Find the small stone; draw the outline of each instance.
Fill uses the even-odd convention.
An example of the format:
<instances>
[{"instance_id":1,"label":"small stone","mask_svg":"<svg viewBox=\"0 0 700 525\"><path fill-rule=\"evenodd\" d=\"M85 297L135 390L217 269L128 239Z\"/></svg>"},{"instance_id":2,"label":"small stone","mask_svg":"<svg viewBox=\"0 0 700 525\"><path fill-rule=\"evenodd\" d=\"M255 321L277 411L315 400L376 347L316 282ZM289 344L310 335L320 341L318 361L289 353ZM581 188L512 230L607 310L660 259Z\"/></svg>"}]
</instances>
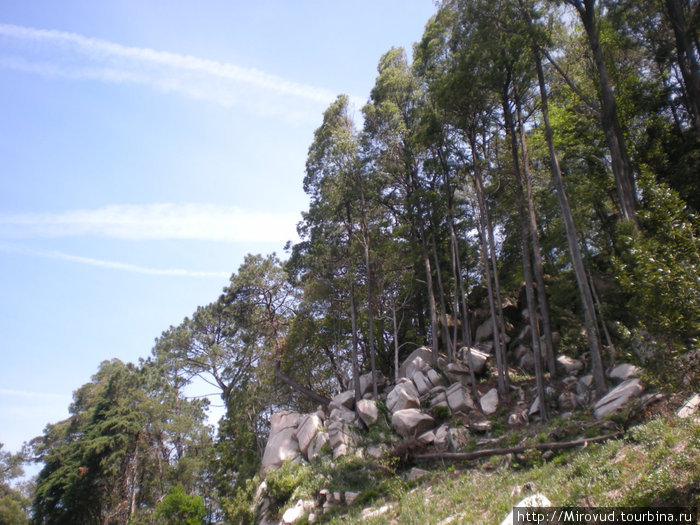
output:
<instances>
[{"instance_id":1,"label":"small stone","mask_svg":"<svg viewBox=\"0 0 700 525\"><path fill-rule=\"evenodd\" d=\"M345 503L349 505L352 505L359 495L361 493L359 492L346 491L344 496L345 498Z\"/></svg>"},{"instance_id":2,"label":"small stone","mask_svg":"<svg viewBox=\"0 0 700 525\"><path fill-rule=\"evenodd\" d=\"M617 382L622 382L633 377L637 377L641 371L639 367L626 363L622 363L614 368L609 375L610 378Z\"/></svg>"},{"instance_id":3,"label":"small stone","mask_svg":"<svg viewBox=\"0 0 700 525\"><path fill-rule=\"evenodd\" d=\"M692 397L679 409L677 413L677 417L682 418L687 418L693 415L697 411L700 406L700 392Z\"/></svg>"},{"instance_id":4,"label":"small stone","mask_svg":"<svg viewBox=\"0 0 700 525\"><path fill-rule=\"evenodd\" d=\"M430 474L430 472L426 470L415 467L413 467L409 472L406 479L410 482L414 482Z\"/></svg>"}]
</instances>

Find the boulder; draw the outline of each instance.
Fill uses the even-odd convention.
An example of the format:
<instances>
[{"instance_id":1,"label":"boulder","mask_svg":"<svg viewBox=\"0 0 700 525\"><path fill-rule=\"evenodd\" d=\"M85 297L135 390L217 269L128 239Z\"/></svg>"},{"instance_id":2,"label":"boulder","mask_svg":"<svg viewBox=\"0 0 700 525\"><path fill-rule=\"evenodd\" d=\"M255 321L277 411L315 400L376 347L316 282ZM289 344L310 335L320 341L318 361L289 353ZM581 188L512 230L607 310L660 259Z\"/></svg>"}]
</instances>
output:
<instances>
[{"instance_id":1,"label":"boulder","mask_svg":"<svg viewBox=\"0 0 700 525\"><path fill-rule=\"evenodd\" d=\"M298 500L295 506L290 508L286 510L282 516L282 523L285 525L290 525L295 523L301 519L306 513L312 510L315 506L315 502L311 500Z\"/></svg>"},{"instance_id":2,"label":"boulder","mask_svg":"<svg viewBox=\"0 0 700 525\"><path fill-rule=\"evenodd\" d=\"M349 390L336 395L333 397L329 405L329 409L332 410L335 408L339 408L343 407L350 410L354 409L355 399L355 394L353 390Z\"/></svg>"},{"instance_id":3,"label":"boulder","mask_svg":"<svg viewBox=\"0 0 700 525\"><path fill-rule=\"evenodd\" d=\"M441 406L448 407L448 406L446 394L444 391L438 393L431 399L430 404L431 408L434 408L436 406Z\"/></svg>"},{"instance_id":4,"label":"boulder","mask_svg":"<svg viewBox=\"0 0 700 525\"><path fill-rule=\"evenodd\" d=\"M489 318L480 325L477 328L475 337L475 341L479 342L480 341L485 340L491 337L493 333L493 324L491 319Z\"/></svg>"},{"instance_id":5,"label":"boulder","mask_svg":"<svg viewBox=\"0 0 700 525\"><path fill-rule=\"evenodd\" d=\"M441 375L433 369L431 368L427 370L426 375L433 387L438 387L443 385L443 379Z\"/></svg>"},{"instance_id":6,"label":"boulder","mask_svg":"<svg viewBox=\"0 0 700 525\"><path fill-rule=\"evenodd\" d=\"M625 381L634 377L638 377L641 370L640 368L633 365L626 363L624 363L617 366L610 371L609 376L612 380L618 383Z\"/></svg>"},{"instance_id":7,"label":"boulder","mask_svg":"<svg viewBox=\"0 0 700 525\"><path fill-rule=\"evenodd\" d=\"M270 419L270 436L273 436L282 430L292 427L297 427L302 416L296 412L288 410L282 410L272 415Z\"/></svg>"},{"instance_id":8,"label":"boulder","mask_svg":"<svg viewBox=\"0 0 700 525\"><path fill-rule=\"evenodd\" d=\"M307 451L308 455L307 456L309 460L316 458L320 453L322 448L325 444L329 442L329 434L326 432L318 432L315 438Z\"/></svg>"},{"instance_id":9,"label":"boulder","mask_svg":"<svg viewBox=\"0 0 700 525\"><path fill-rule=\"evenodd\" d=\"M682 418L687 418L693 415L697 411L700 406L700 393L693 395L677 412L677 417Z\"/></svg>"},{"instance_id":10,"label":"boulder","mask_svg":"<svg viewBox=\"0 0 700 525\"><path fill-rule=\"evenodd\" d=\"M622 383L608 393L595 404L594 409L594 415L598 420L620 409L632 399L639 396L643 391L643 387L639 379L633 378Z\"/></svg>"},{"instance_id":11,"label":"boulder","mask_svg":"<svg viewBox=\"0 0 700 525\"><path fill-rule=\"evenodd\" d=\"M426 470L417 467L413 467L407 475L406 479L410 482L414 482L430 474L430 472Z\"/></svg>"},{"instance_id":12,"label":"boulder","mask_svg":"<svg viewBox=\"0 0 700 525\"><path fill-rule=\"evenodd\" d=\"M364 396L368 394L372 393L372 373L370 372L360 376L359 382L360 386L361 396ZM383 388L386 380L380 371L376 372L377 381L377 385L378 393Z\"/></svg>"},{"instance_id":13,"label":"boulder","mask_svg":"<svg viewBox=\"0 0 700 525\"><path fill-rule=\"evenodd\" d=\"M468 367L460 363L448 363L445 369L445 374L449 380L453 383L457 383L458 382L467 385L471 383L470 373Z\"/></svg>"},{"instance_id":14,"label":"boulder","mask_svg":"<svg viewBox=\"0 0 700 525\"><path fill-rule=\"evenodd\" d=\"M581 377L578 381L576 388L577 394L582 395L587 394L592 389L593 381L593 377L590 373L586 375Z\"/></svg>"},{"instance_id":15,"label":"boulder","mask_svg":"<svg viewBox=\"0 0 700 525\"><path fill-rule=\"evenodd\" d=\"M486 364L490 355L475 348L471 348L471 356L474 366L474 373L477 375L481 375L486 372L487 369ZM468 367L470 363L469 358L469 348L463 346L460 350L460 358Z\"/></svg>"},{"instance_id":16,"label":"boulder","mask_svg":"<svg viewBox=\"0 0 700 525\"><path fill-rule=\"evenodd\" d=\"M388 410L393 413L399 410L402 410L410 408L416 408L420 407L419 395L412 381L409 381L397 384L395 388L388 394L386 402Z\"/></svg>"},{"instance_id":17,"label":"boulder","mask_svg":"<svg viewBox=\"0 0 700 525\"><path fill-rule=\"evenodd\" d=\"M399 369L399 377L411 377L407 372L407 367L416 357L420 357L424 363L428 364L432 363L433 356L432 351L428 348L423 346L418 348L411 353L403 362ZM411 372L415 372L416 368L414 367Z\"/></svg>"},{"instance_id":18,"label":"boulder","mask_svg":"<svg viewBox=\"0 0 700 525\"><path fill-rule=\"evenodd\" d=\"M452 413L462 412L463 413L467 413L469 409L474 408L474 404L466 388L461 383L454 383L445 393L447 403Z\"/></svg>"},{"instance_id":19,"label":"boulder","mask_svg":"<svg viewBox=\"0 0 700 525\"><path fill-rule=\"evenodd\" d=\"M299 425L296 430L295 436L299 444L299 448L302 454L308 459L308 449L313 439L321 427L322 423L319 417L315 414L302 416Z\"/></svg>"},{"instance_id":20,"label":"boulder","mask_svg":"<svg viewBox=\"0 0 700 525\"><path fill-rule=\"evenodd\" d=\"M468 442L469 438L469 432L467 428L463 427L458 427L454 428L449 428L447 436L448 440L448 444L450 451L454 452L458 452L462 450Z\"/></svg>"},{"instance_id":21,"label":"boulder","mask_svg":"<svg viewBox=\"0 0 700 525\"><path fill-rule=\"evenodd\" d=\"M518 365L521 369L528 373L533 374L535 370L535 365L534 354L528 350L521 356Z\"/></svg>"},{"instance_id":22,"label":"boulder","mask_svg":"<svg viewBox=\"0 0 700 525\"><path fill-rule=\"evenodd\" d=\"M442 451L447 450L448 446L448 439L449 425L446 423L444 423L434 431L435 435L433 443L434 446L437 450Z\"/></svg>"},{"instance_id":23,"label":"boulder","mask_svg":"<svg viewBox=\"0 0 700 525\"><path fill-rule=\"evenodd\" d=\"M420 397L426 394L431 390L433 386L425 374L422 371L416 370L411 377Z\"/></svg>"},{"instance_id":24,"label":"boulder","mask_svg":"<svg viewBox=\"0 0 700 525\"><path fill-rule=\"evenodd\" d=\"M435 438L435 432L432 430L429 431L422 434L417 437L417 440L422 443L428 445L434 442Z\"/></svg>"},{"instance_id":25,"label":"boulder","mask_svg":"<svg viewBox=\"0 0 700 525\"><path fill-rule=\"evenodd\" d=\"M411 361L406 363L405 370L405 377L410 378L417 372L422 372L423 370L427 370L430 366L428 361L424 360L421 356L415 356Z\"/></svg>"},{"instance_id":26,"label":"boulder","mask_svg":"<svg viewBox=\"0 0 700 525\"><path fill-rule=\"evenodd\" d=\"M299 452L299 444L295 436L296 432L296 428L292 427L287 427L277 432L269 438L262 459L262 471L265 472L272 468L280 467L285 460L298 456Z\"/></svg>"},{"instance_id":27,"label":"boulder","mask_svg":"<svg viewBox=\"0 0 700 525\"><path fill-rule=\"evenodd\" d=\"M494 387L483 396L481 398L479 402L482 410L485 415L489 415L493 413L497 410L499 400L497 391Z\"/></svg>"},{"instance_id":28,"label":"boulder","mask_svg":"<svg viewBox=\"0 0 700 525\"><path fill-rule=\"evenodd\" d=\"M584 365L582 361L575 359L565 355L559 355L556 360L557 360L557 366L564 371L569 375L573 375L577 374L584 369Z\"/></svg>"},{"instance_id":29,"label":"boulder","mask_svg":"<svg viewBox=\"0 0 700 525\"><path fill-rule=\"evenodd\" d=\"M523 508L551 507L551 501L545 496L539 493L525 498L516 504L514 507ZM501 523L500 525L508 525L525 524L530 523L530 521L526 521L524 515L522 520L514 520L514 510L512 510Z\"/></svg>"},{"instance_id":30,"label":"boulder","mask_svg":"<svg viewBox=\"0 0 700 525\"><path fill-rule=\"evenodd\" d=\"M358 401L356 409L357 414L364 423L368 427L376 422L378 417L378 411L376 401L372 400L363 400Z\"/></svg>"},{"instance_id":31,"label":"boulder","mask_svg":"<svg viewBox=\"0 0 700 525\"><path fill-rule=\"evenodd\" d=\"M355 412L354 412L343 407L333 408L328 418L332 421L340 421L348 423L354 423L356 418Z\"/></svg>"},{"instance_id":32,"label":"boulder","mask_svg":"<svg viewBox=\"0 0 700 525\"><path fill-rule=\"evenodd\" d=\"M416 408L409 408L394 412L392 419L392 425L399 435L405 438L413 437L414 438L434 428L435 422L432 417Z\"/></svg>"}]
</instances>

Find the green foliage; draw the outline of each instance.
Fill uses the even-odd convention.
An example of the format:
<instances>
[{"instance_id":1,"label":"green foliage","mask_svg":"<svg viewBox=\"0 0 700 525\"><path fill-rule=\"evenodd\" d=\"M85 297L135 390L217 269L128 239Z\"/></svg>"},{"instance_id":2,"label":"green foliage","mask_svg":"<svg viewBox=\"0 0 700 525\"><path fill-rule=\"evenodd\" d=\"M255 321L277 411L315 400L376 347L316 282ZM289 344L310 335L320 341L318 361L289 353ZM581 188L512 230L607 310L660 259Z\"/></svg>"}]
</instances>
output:
<instances>
[{"instance_id":1,"label":"green foliage","mask_svg":"<svg viewBox=\"0 0 700 525\"><path fill-rule=\"evenodd\" d=\"M699 348L700 321L700 249L694 219L675 192L654 181L650 174L646 173L639 180L644 196L644 206L638 214L644 228L638 232L623 223L619 227L619 255L615 261L615 271L621 287L627 295L627 309L635 330L629 339L637 338L636 342L630 340L630 344L637 346L637 356L643 363L647 363L660 373L659 378L662 384L674 385L683 375L678 373L679 366L683 367L681 358L689 348Z\"/></svg>"},{"instance_id":2,"label":"green foliage","mask_svg":"<svg viewBox=\"0 0 700 525\"><path fill-rule=\"evenodd\" d=\"M204 519L207 513L202 497L197 495L190 495L186 493L184 487L180 484L172 486L162 502L158 504L155 514L157 521L166 525L200 525L204 523Z\"/></svg>"},{"instance_id":3,"label":"green foliage","mask_svg":"<svg viewBox=\"0 0 700 525\"><path fill-rule=\"evenodd\" d=\"M294 461L288 460L279 468L269 473L265 479L267 486L267 494L270 499L273 511L277 510L286 504L290 499L298 487L306 480L310 474L308 466L295 463Z\"/></svg>"},{"instance_id":4,"label":"green foliage","mask_svg":"<svg viewBox=\"0 0 700 525\"><path fill-rule=\"evenodd\" d=\"M256 476L246 480L245 483L239 483L232 495L229 497L222 498L221 504L227 523L246 524L253 523L255 517L254 506L258 503L254 501L255 492L259 484L259 478Z\"/></svg>"},{"instance_id":5,"label":"green foliage","mask_svg":"<svg viewBox=\"0 0 700 525\"><path fill-rule=\"evenodd\" d=\"M438 421L443 421L447 419L450 415L450 411L448 407L444 406L434 406L432 411L434 418Z\"/></svg>"}]
</instances>

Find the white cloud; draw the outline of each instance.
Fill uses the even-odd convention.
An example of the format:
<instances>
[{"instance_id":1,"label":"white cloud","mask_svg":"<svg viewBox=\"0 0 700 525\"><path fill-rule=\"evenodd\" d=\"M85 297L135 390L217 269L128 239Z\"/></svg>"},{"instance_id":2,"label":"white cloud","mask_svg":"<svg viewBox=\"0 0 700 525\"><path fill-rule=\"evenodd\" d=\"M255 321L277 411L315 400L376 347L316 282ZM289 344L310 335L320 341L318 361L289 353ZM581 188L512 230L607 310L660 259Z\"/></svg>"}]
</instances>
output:
<instances>
[{"instance_id":1,"label":"white cloud","mask_svg":"<svg viewBox=\"0 0 700 525\"><path fill-rule=\"evenodd\" d=\"M155 240L162 239L197 240L223 242L283 242L297 239L295 227L300 218L298 214L249 211L237 207L202 204L184 204L162 203L145 205L113 205L96 209L81 209L52 213L34 213L0 214L0 237L9 238L86 236L115 238L127 240Z\"/></svg>"},{"instance_id":2,"label":"white cloud","mask_svg":"<svg viewBox=\"0 0 700 525\"><path fill-rule=\"evenodd\" d=\"M310 111L316 117L318 110L335 99L336 94L324 89L292 81L252 68L245 68L233 64L146 48L126 46L104 40L56 30L45 30L0 23L0 67L53 77L96 80L109 83L127 83L144 85L160 91L177 93L191 98L210 101L225 107L242 106L259 114L280 116L293 119L303 118ZM364 103L361 99L354 97L354 102L359 108Z\"/></svg>"}]
</instances>

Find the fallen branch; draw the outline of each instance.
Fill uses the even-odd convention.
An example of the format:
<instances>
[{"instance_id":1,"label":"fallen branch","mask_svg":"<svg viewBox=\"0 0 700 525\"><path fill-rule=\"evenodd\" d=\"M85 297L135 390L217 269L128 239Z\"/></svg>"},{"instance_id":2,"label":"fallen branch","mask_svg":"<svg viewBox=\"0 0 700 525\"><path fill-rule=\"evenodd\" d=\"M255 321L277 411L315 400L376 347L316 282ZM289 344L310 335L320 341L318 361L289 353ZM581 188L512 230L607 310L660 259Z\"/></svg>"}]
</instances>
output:
<instances>
[{"instance_id":1,"label":"fallen branch","mask_svg":"<svg viewBox=\"0 0 700 525\"><path fill-rule=\"evenodd\" d=\"M462 453L431 453L414 455L412 459L419 461L433 461L437 460L454 461L462 461L469 460L496 455L503 455L513 453L519 453L534 449L539 450L553 450L580 447L585 447L590 443L595 443L617 438L622 436L624 432L620 431L615 433L597 437L565 442L556 442L514 447L494 449L486 449L472 452Z\"/></svg>"}]
</instances>

